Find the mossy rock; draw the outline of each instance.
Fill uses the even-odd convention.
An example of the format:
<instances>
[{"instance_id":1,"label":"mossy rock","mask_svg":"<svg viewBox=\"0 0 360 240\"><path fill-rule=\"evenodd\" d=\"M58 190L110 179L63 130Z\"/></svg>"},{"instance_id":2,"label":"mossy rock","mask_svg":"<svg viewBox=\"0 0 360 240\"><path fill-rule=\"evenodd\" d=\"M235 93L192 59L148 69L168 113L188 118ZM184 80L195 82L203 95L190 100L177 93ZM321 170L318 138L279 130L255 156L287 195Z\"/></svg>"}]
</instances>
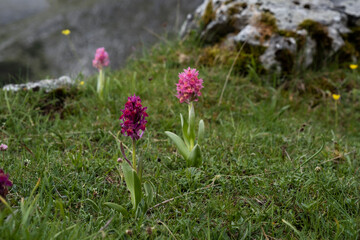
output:
<instances>
[{"instance_id":1,"label":"mossy rock","mask_svg":"<svg viewBox=\"0 0 360 240\"><path fill-rule=\"evenodd\" d=\"M213 20L215 19L215 12L213 10L213 5L211 0L210 0L207 5L205 9L204 13L200 20L200 23L201 29L205 29L208 24Z\"/></svg>"},{"instance_id":2,"label":"mossy rock","mask_svg":"<svg viewBox=\"0 0 360 240\"><path fill-rule=\"evenodd\" d=\"M333 58L342 66L344 67L346 66L347 68L348 63L353 61L354 59L359 57L359 53L356 49L354 45L347 40L345 40L345 43L343 47L339 49L339 50L335 55Z\"/></svg>"},{"instance_id":3,"label":"mossy rock","mask_svg":"<svg viewBox=\"0 0 360 240\"><path fill-rule=\"evenodd\" d=\"M324 48L330 49L332 46L332 39L328 37L328 32L327 27L315 21L309 19L305 20L300 24L299 23L298 29L302 29L306 30L311 38L316 41L317 45L320 46Z\"/></svg>"},{"instance_id":4,"label":"mossy rock","mask_svg":"<svg viewBox=\"0 0 360 240\"><path fill-rule=\"evenodd\" d=\"M277 22L276 24L276 19L273 14L272 14L269 12L263 12L261 15L259 20L257 24L257 27L261 36L259 40L262 43L268 40L272 37L272 35L278 31Z\"/></svg>"},{"instance_id":5,"label":"mossy rock","mask_svg":"<svg viewBox=\"0 0 360 240\"><path fill-rule=\"evenodd\" d=\"M276 33L281 36L288 38L294 38L296 40L297 46L297 51L299 51L305 47L306 41L306 37L303 35L297 34L296 32L287 30L277 30L277 32Z\"/></svg>"},{"instance_id":6,"label":"mossy rock","mask_svg":"<svg viewBox=\"0 0 360 240\"><path fill-rule=\"evenodd\" d=\"M263 12L261 15L259 22L263 25L269 27L273 32L278 30L277 23L276 24L276 19L272 13L268 12Z\"/></svg>"},{"instance_id":7,"label":"mossy rock","mask_svg":"<svg viewBox=\"0 0 360 240\"><path fill-rule=\"evenodd\" d=\"M232 15L241 13L246 7L247 9L247 3L243 2L245 3L238 3L234 4L228 8L227 12L229 16L233 16Z\"/></svg>"},{"instance_id":8,"label":"mossy rock","mask_svg":"<svg viewBox=\"0 0 360 240\"><path fill-rule=\"evenodd\" d=\"M295 61L295 57L293 53L290 50L286 49L280 49L282 50L278 50L276 53L275 59L280 63L283 75L289 75L293 72Z\"/></svg>"},{"instance_id":9,"label":"mossy rock","mask_svg":"<svg viewBox=\"0 0 360 240\"><path fill-rule=\"evenodd\" d=\"M316 52L314 56L314 61L313 65L316 69L317 68L321 67L328 59L329 53L332 48L332 39L328 37L328 31L327 27L315 21L309 19L305 20L300 24L299 23L298 29L303 29L307 31L309 36L316 42Z\"/></svg>"}]
</instances>

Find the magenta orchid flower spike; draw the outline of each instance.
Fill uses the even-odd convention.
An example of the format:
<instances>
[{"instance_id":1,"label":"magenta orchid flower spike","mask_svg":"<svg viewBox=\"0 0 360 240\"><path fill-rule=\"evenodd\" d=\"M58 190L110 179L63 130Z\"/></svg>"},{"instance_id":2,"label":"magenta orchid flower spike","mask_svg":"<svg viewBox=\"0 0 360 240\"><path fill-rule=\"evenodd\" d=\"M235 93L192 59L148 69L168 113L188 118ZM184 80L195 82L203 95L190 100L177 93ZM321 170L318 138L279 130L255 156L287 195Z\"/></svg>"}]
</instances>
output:
<instances>
[{"instance_id":1,"label":"magenta orchid flower spike","mask_svg":"<svg viewBox=\"0 0 360 240\"><path fill-rule=\"evenodd\" d=\"M1 144L0 147L0 151L6 151L8 148L8 146L4 144Z\"/></svg>"},{"instance_id":2,"label":"magenta orchid flower spike","mask_svg":"<svg viewBox=\"0 0 360 240\"><path fill-rule=\"evenodd\" d=\"M104 47L103 47L96 49L95 58L93 60L93 66L99 70L103 68L104 67L108 66L110 62L108 53L106 52Z\"/></svg>"},{"instance_id":3,"label":"magenta orchid flower spike","mask_svg":"<svg viewBox=\"0 0 360 240\"><path fill-rule=\"evenodd\" d=\"M191 69L189 66L186 70L185 68L183 73L179 73L179 81L177 85L177 93L176 97L180 100L180 103L186 102L188 104L193 101L198 101L198 97L202 95L200 91L203 87L202 82L203 84L203 80L198 78L198 76L199 72L195 69Z\"/></svg>"},{"instance_id":4,"label":"magenta orchid flower spike","mask_svg":"<svg viewBox=\"0 0 360 240\"><path fill-rule=\"evenodd\" d=\"M126 102L125 107L121 112L123 113L119 119L123 122L120 124L122 128L121 131L123 135L128 136L135 140L137 140L141 138L145 130L147 121L144 118L149 116L146 112L147 107L142 106L140 97L133 95L135 96L128 97L128 101Z\"/></svg>"},{"instance_id":5,"label":"magenta orchid flower spike","mask_svg":"<svg viewBox=\"0 0 360 240\"><path fill-rule=\"evenodd\" d=\"M3 170L1 168L0 170L0 196L4 198L5 198L8 192L8 191L7 187L11 187L13 184L9 179L9 174L5 174Z\"/></svg>"}]
</instances>

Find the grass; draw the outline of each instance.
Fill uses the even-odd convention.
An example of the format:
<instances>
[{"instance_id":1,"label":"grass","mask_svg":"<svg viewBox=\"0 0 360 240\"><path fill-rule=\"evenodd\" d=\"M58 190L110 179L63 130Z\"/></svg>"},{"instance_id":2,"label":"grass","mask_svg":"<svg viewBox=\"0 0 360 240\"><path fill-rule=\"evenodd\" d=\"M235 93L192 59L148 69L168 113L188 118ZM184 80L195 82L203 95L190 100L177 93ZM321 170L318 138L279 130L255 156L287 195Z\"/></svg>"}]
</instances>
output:
<instances>
[{"instance_id":1,"label":"grass","mask_svg":"<svg viewBox=\"0 0 360 240\"><path fill-rule=\"evenodd\" d=\"M276 76L259 76L253 71L247 76L231 74L221 104L217 104L230 66L222 65L213 67L195 66L200 46L190 40L184 42L175 41L159 44L135 59L131 60L123 70L106 72L111 84L108 97L102 102L95 96L96 77L85 79L85 85L51 93L37 92L0 93L1 142L8 144L9 148L1 165L14 184L7 197L8 208L4 203L0 215L0 236L4 239L235 239L358 239L360 226L359 195L360 185L359 164L360 75L354 71L332 67L316 71L296 72L286 79ZM126 99L134 93L140 96L150 115L146 133L138 143L138 151L144 160L144 178L156 185L155 206L143 218L123 217L102 203L115 202L131 210L130 197L120 173L117 157L121 157L120 140L130 148L131 141L120 134L119 118ZM163 132L167 130L180 134L179 112L186 114L187 106L180 104L175 96L175 85L178 73L188 66L197 67L204 82L203 95L195 105L197 120L204 118L206 130L206 140L202 147L204 162L201 168L186 168L184 161ZM335 105L329 92L341 93L341 100L338 106L340 124L335 128ZM179 53L188 57L186 62L179 61Z\"/></svg>"}]
</instances>

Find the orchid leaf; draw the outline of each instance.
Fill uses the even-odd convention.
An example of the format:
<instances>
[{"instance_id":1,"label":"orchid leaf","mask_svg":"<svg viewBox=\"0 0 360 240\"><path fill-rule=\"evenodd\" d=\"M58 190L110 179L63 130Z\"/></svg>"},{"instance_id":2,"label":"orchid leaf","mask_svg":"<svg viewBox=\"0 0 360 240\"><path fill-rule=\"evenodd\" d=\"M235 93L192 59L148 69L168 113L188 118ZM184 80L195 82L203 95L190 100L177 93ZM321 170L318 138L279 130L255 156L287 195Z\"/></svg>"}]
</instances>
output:
<instances>
[{"instance_id":1,"label":"orchid leaf","mask_svg":"<svg viewBox=\"0 0 360 240\"><path fill-rule=\"evenodd\" d=\"M165 133L174 143L179 151L180 154L187 160L190 154L190 152L186 146L184 142L180 137L173 133L168 131L165 131Z\"/></svg>"},{"instance_id":2,"label":"orchid leaf","mask_svg":"<svg viewBox=\"0 0 360 240\"><path fill-rule=\"evenodd\" d=\"M181 113L180 114L181 122L183 137L185 143L188 148L190 148L189 138L188 131L188 122L183 117Z\"/></svg>"},{"instance_id":3,"label":"orchid leaf","mask_svg":"<svg viewBox=\"0 0 360 240\"><path fill-rule=\"evenodd\" d=\"M199 146L197 143L192 150L189 156L188 161L188 165L194 167L199 167L202 163L201 151Z\"/></svg>"},{"instance_id":4,"label":"orchid leaf","mask_svg":"<svg viewBox=\"0 0 360 240\"><path fill-rule=\"evenodd\" d=\"M124 162L122 164L122 168L124 175L125 181L129 191L130 191L132 204L133 205L133 209L136 210L138 205L141 200L142 196L141 189L141 185L140 180L136 172L128 163Z\"/></svg>"},{"instance_id":5,"label":"orchid leaf","mask_svg":"<svg viewBox=\"0 0 360 240\"><path fill-rule=\"evenodd\" d=\"M202 120L200 120L199 123L198 135L198 139L197 143L200 144L203 142L204 138L205 130L204 121Z\"/></svg>"},{"instance_id":6,"label":"orchid leaf","mask_svg":"<svg viewBox=\"0 0 360 240\"><path fill-rule=\"evenodd\" d=\"M103 203L103 205L113 209L119 212L124 216L126 216L124 217L128 216L128 211L123 207L122 206L115 203L110 202L107 202Z\"/></svg>"},{"instance_id":7,"label":"orchid leaf","mask_svg":"<svg viewBox=\"0 0 360 240\"><path fill-rule=\"evenodd\" d=\"M154 190L153 192L153 187L151 183L147 182L144 183L144 188L146 197L146 201L149 206L153 201L154 193L153 195Z\"/></svg>"}]
</instances>

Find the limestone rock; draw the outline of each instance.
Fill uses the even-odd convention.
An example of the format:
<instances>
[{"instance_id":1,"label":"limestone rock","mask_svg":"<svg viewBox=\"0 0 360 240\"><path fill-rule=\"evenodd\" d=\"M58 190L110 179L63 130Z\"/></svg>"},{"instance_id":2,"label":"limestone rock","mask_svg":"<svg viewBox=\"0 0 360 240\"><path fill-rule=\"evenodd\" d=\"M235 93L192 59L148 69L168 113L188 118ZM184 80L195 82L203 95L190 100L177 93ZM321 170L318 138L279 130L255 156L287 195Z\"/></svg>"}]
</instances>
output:
<instances>
[{"instance_id":1,"label":"limestone rock","mask_svg":"<svg viewBox=\"0 0 360 240\"><path fill-rule=\"evenodd\" d=\"M70 78L71 77L65 76L63 76L57 79L50 79L42 80L35 82L30 82L22 84L9 84L4 86L3 89L5 91L10 91L29 90L39 90L41 89L46 91L44 92L49 92L53 90L73 85L75 84L75 81Z\"/></svg>"},{"instance_id":2,"label":"limestone rock","mask_svg":"<svg viewBox=\"0 0 360 240\"><path fill-rule=\"evenodd\" d=\"M297 55L298 62L293 64L302 65L306 67L311 65L315 59L321 59L317 56L321 48L325 54L324 59L331 57L345 46L343 36L351 32L349 24L360 24L360 0L354 0L242 0L205 0L184 24L182 34L189 32L189 27L198 31L202 39L208 43L216 43L220 41L232 41L236 44L243 43L258 46L266 47L267 49L260 59L265 69L275 69L279 71L283 70L285 64L280 62L281 56Z\"/></svg>"}]
</instances>

